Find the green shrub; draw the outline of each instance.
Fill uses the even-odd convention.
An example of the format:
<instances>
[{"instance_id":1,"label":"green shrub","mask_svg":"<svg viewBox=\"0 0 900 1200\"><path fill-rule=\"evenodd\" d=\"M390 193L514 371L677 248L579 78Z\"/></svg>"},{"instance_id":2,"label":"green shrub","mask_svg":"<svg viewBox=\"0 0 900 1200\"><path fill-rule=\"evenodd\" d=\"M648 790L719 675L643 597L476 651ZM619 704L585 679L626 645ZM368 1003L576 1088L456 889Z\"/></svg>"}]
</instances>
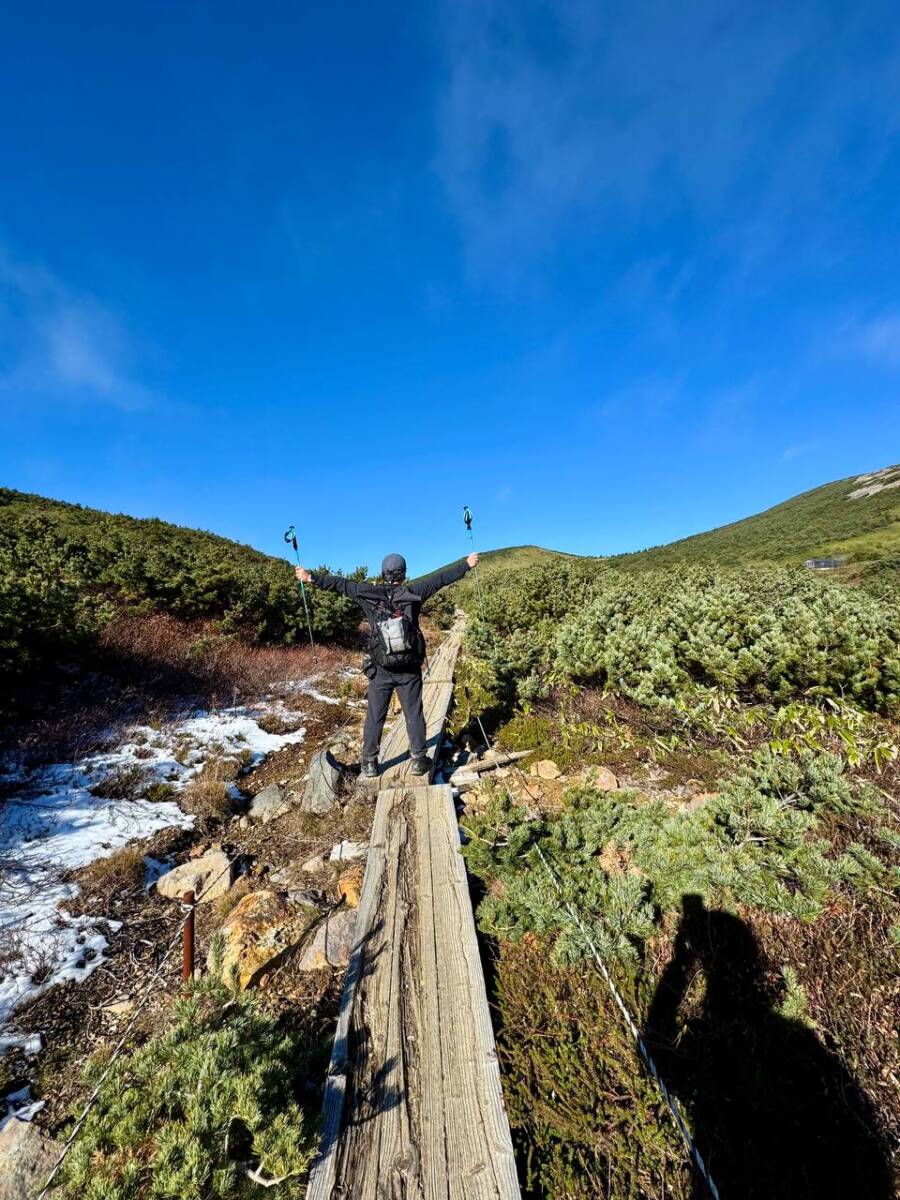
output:
<instances>
[{"instance_id":1,"label":"green shrub","mask_svg":"<svg viewBox=\"0 0 900 1200\"><path fill-rule=\"evenodd\" d=\"M900 559L892 558L866 565L860 579L860 586L863 590L879 599L887 601L895 605L900 605Z\"/></svg>"},{"instance_id":2,"label":"green shrub","mask_svg":"<svg viewBox=\"0 0 900 1200\"><path fill-rule=\"evenodd\" d=\"M249 1168L268 1180L284 1180L265 1194L277 1197L298 1197L318 1142L309 1119L296 1102L305 1060L299 1038L282 1033L248 993L234 993L211 978L194 985L186 998L176 1002L173 1028L116 1062L65 1163L61 1195L79 1200L234 1200L259 1195L260 1187L248 1179ZM99 1055L89 1064L88 1083L96 1082L107 1060Z\"/></svg>"},{"instance_id":3,"label":"green shrub","mask_svg":"<svg viewBox=\"0 0 900 1200\"><path fill-rule=\"evenodd\" d=\"M815 577L800 568L646 570L627 574L603 564L552 563L546 567L496 573L485 603L491 628L485 632L469 599L465 600L473 620L467 650L489 677L490 700L510 710L516 701L530 703L561 683L592 684L616 690L644 705L659 706L713 689L748 700L782 703L794 698L840 697L877 712L900 711L900 607L886 598Z\"/></svg>"},{"instance_id":4,"label":"green shrub","mask_svg":"<svg viewBox=\"0 0 900 1200\"><path fill-rule=\"evenodd\" d=\"M505 944L499 949L495 981L499 1018L498 1051L503 1071L504 1099L522 1168L521 1180L529 1195L556 1200L592 1200L615 1197L651 1200L687 1200L696 1194L690 1164L655 1082L639 1066L634 1044L599 972L583 967L561 968L548 961L546 949L537 939L525 939L515 945ZM622 986L634 1012L647 1008L649 997L625 981Z\"/></svg>"},{"instance_id":5,"label":"green shrub","mask_svg":"<svg viewBox=\"0 0 900 1200\"><path fill-rule=\"evenodd\" d=\"M483 811L466 819L468 867L491 885L477 912L482 928L493 937L517 939L527 933L554 937L556 959L569 963L589 953L584 937L570 919L533 848L538 845L563 885L564 893L582 915L601 954L636 968L640 963L642 945L665 914L676 910L683 894L698 894L712 906L732 908L740 904L809 921L817 917L834 888L843 885L862 891L883 881L887 870L880 859L856 844L839 854L831 845L823 817L863 812L880 817L882 808L872 789L850 783L837 756L806 753L795 760L764 751L722 784L716 797L693 811L673 811L662 801L642 798L632 793L598 793L587 787L573 790L569 809L547 821L533 820L504 793L498 793Z\"/></svg>"},{"instance_id":6,"label":"green shrub","mask_svg":"<svg viewBox=\"0 0 900 1200\"><path fill-rule=\"evenodd\" d=\"M784 702L795 696L846 696L871 709L895 710L900 702L900 610L868 596L806 575L802 570L774 569L727 574L699 569L679 572L648 572L638 580L609 574L586 609L560 624L557 640L557 670L569 678L611 685L644 705L665 703L693 688L721 688L743 696Z\"/></svg>"},{"instance_id":7,"label":"green shrub","mask_svg":"<svg viewBox=\"0 0 900 1200\"><path fill-rule=\"evenodd\" d=\"M678 573L647 573L638 580L607 574L587 607L561 624L557 637L556 669L565 677L610 685L646 705L664 704L693 688L719 687L742 696L783 701L796 696L846 696L874 710L895 711L900 703L900 610L857 591L812 578L800 570L774 569L727 574L699 569Z\"/></svg>"},{"instance_id":8,"label":"green shrub","mask_svg":"<svg viewBox=\"0 0 900 1200\"><path fill-rule=\"evenodd\" d=\"M81 589L83 559L69 555L67 546L42 524L23 520L12 531L0 522L0 679L19 677L56 654L76 651L89 640L98 627L98 614Z\"/></svg>"},{"instance_id":9,"label":"green shrub","mask_svg":"<svg viewBox=\"0 0 900 1200\"><path fill-rule=\"evenodd\" d=\"M53 664L58 658L89 654L99 629L118 611L160 612L182 619L216 622L219 635L238 633L251 642L301 643L307 636L302 598L289 563L211 534L171 525L158 520L139 520L0 489L0 689L11 686L27 672ZM343 596L307 589L314 632L323 640L353 640L361 618L357 606ZM358 568L353 578L363 578L366 569Z\"/></svg>"}]
</instances>

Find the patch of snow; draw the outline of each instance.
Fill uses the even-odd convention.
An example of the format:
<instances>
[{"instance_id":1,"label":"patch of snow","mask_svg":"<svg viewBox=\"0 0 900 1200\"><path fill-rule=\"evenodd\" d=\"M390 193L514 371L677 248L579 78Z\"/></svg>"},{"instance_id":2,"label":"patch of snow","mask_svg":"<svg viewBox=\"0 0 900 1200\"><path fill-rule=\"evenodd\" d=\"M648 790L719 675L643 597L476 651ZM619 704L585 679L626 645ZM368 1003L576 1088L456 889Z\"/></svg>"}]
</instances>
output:
<instances>
[{"instance_id":1,"label":"patch of snow","mask_svg":"<svg viewBox=\"0 0 900 1200\"><path fill-rule=\"evenodd\" d=\"M32 1101L30 1087L26 1086L5 1096L2 1101L3 1108L0 1112L0 1130L2 1130L9 1120L15 1119L30 1122L39 1111L44 1108L44 1101Z\"/></svg>"},{"instance_id":2,"label":"patch of snow","mask_svg":"<svg viewBox=\"0 0 900 1200\"><path fill-rule=\"evenodd\" d=\"M157 782L169 782L177 788L201 771L207 759L214 756L234 758L248 766L256 765L271 753L287 745L303 742L306 730L302 726L282 734L267 733L257 722L264 717L281 715L274 704L252 708L240 707L219 710L213 713L201 710L191 716L158 730L148 726L140 726L130 730L131 740L118 748L113 754L96 756L91 762L108 775L124 768L137 767L145 773L152 774Z\"/></svg>"},{"instance_id":3,"label":"patch of snow","mask_svg":"<svg viewBox=\"0 0 900 1200\"><path fill-rule=\"evenodd\" d=\"M35 1033L11 1033L0 1036L0 1053L11 1047L20 1048L26 1056L33 1057L40 1053L45 1045L45 1039L42 1032Z\"/></svg>"},{"instance_id":4,"label":"patch of snow","mask_svg":"<svg viewBox=\"0 0 900 1200\"><path fill-rule=\"evenodd\" d=\"M281 734L267 733L258 722L267 716L282 716L280 700L265 705L196 712L154 728L146 725L129 728L126 740L111 750L26 773L15 763L7 762L4 779L17 793L0 806L0 947L5 961L0 978L0 1031L7 1024L16 1007L62 981L85 979L103 960L108 944L105 934L121 926L95 914L76 917L58 909L61 903L78 895L78 886L64 881L63 875L110 855L128 843L171 827L190 828L195 820L177 806L177 795L212 757L228 757L248 768L288 745L303 742L306 730L301 726ZM96 795L94 788L122 776L133 799L111 799ZM171 786L173 799L153 801L138 796L152 785L164 783ZM161 874L172 864L146 860L148 877ZM300 721L300 715L291 711L290 718Z\"/></svg>"},{"instance_id":5,"label":"patch of snow","mask_svg":"<svg viewBox=\"0 0 900 1200\"><path fill-rule=\"evenodd\" d=\"M314 685L316 677L306 679L286 681L279 686L287 693L305 695L317 701L331 705L341 705L341 699L329 696L317 690Z\"/></svg>"},{"instance_id":6,"label":"patch of snow","mask_svg":"<svg viewBox=\"0 0 900 1200\"><path fill-rule=\"evenodd\" d=\"M145 890L150 891L155 885L157 881L173 867L174 863L172 859L159 859L152 856L145 856L143 861L145 870L144 884Z\"/></svg>"}]
</instances>

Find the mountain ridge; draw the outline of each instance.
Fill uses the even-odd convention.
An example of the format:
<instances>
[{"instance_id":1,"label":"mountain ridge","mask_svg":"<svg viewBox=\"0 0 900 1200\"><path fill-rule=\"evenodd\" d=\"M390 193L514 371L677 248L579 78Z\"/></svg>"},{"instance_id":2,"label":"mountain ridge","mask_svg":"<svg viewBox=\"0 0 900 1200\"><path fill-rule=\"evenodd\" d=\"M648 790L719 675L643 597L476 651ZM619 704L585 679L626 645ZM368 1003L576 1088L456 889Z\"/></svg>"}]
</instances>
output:
<instances>
[{"instance_id":1,"label":"mountain ridge","mask_svg":"<svg viewBox=\"0 0 900 1200\"><path fill-rule=\"evenodd\" d=\"M754 514L681 539L615 555L577 555L536 546L508 547L484 553L481 558L492 568L530 565L544 558L566 558L605 563L624 569L701 563L736 566L758 563L801 564L808 558L848 555L847 573L858 572L860 565L900 557L900 464L822 484Z\"/></svg>"}]
</instances>

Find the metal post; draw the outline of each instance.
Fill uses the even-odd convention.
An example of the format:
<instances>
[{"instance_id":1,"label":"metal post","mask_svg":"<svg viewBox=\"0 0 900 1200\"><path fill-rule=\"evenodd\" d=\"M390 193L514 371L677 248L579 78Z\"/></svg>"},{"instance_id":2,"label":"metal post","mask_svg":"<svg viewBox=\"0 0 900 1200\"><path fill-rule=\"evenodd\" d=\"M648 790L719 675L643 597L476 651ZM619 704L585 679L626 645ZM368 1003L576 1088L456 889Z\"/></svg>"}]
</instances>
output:
<instances>
[{"instance_id":1,"label":"metal post","mask_svg":"<svg viewBox=\"0 0 900 1200\"><path fill-rule=\"evenodd\" d=\"M191 890L184 893L183 902L187 911L183 927L183 964L182 981L186 985L193 979L194 971L195 937L195 892Z\"/></svg>"}]
</instances>

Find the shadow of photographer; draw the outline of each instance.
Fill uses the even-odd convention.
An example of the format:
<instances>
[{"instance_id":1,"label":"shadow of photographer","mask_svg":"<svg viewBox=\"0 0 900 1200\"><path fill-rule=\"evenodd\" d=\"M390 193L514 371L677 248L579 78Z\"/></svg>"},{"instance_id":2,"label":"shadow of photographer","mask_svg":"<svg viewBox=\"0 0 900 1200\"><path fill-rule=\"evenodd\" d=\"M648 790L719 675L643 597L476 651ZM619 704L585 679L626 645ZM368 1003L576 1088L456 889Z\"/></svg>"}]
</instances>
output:
<instances>
[{"instance_id":1,"label":"shadow of photographer","mask_svg":"<svg viewBox=\"0 0 900 1200\"><path fill-rule=\"evenodd\" d=\"M686 895L672 957L658 983L643 1033L665 1081L691 1115L697 1145L724 1200L826 1200L831 1197L890 1200L892 1193L887 1153L880 1137L872 1106L852 1075L805 1024L777 1013L766 990L761 953L754 934L744 921L728 912L707 910L700 896ZM679 1012L698 973L702 974L706 990L699 1013L679 1020ZM695 1200L709 1200L706 1185L698 1175Z\"/></svg>"}]
</instances>

